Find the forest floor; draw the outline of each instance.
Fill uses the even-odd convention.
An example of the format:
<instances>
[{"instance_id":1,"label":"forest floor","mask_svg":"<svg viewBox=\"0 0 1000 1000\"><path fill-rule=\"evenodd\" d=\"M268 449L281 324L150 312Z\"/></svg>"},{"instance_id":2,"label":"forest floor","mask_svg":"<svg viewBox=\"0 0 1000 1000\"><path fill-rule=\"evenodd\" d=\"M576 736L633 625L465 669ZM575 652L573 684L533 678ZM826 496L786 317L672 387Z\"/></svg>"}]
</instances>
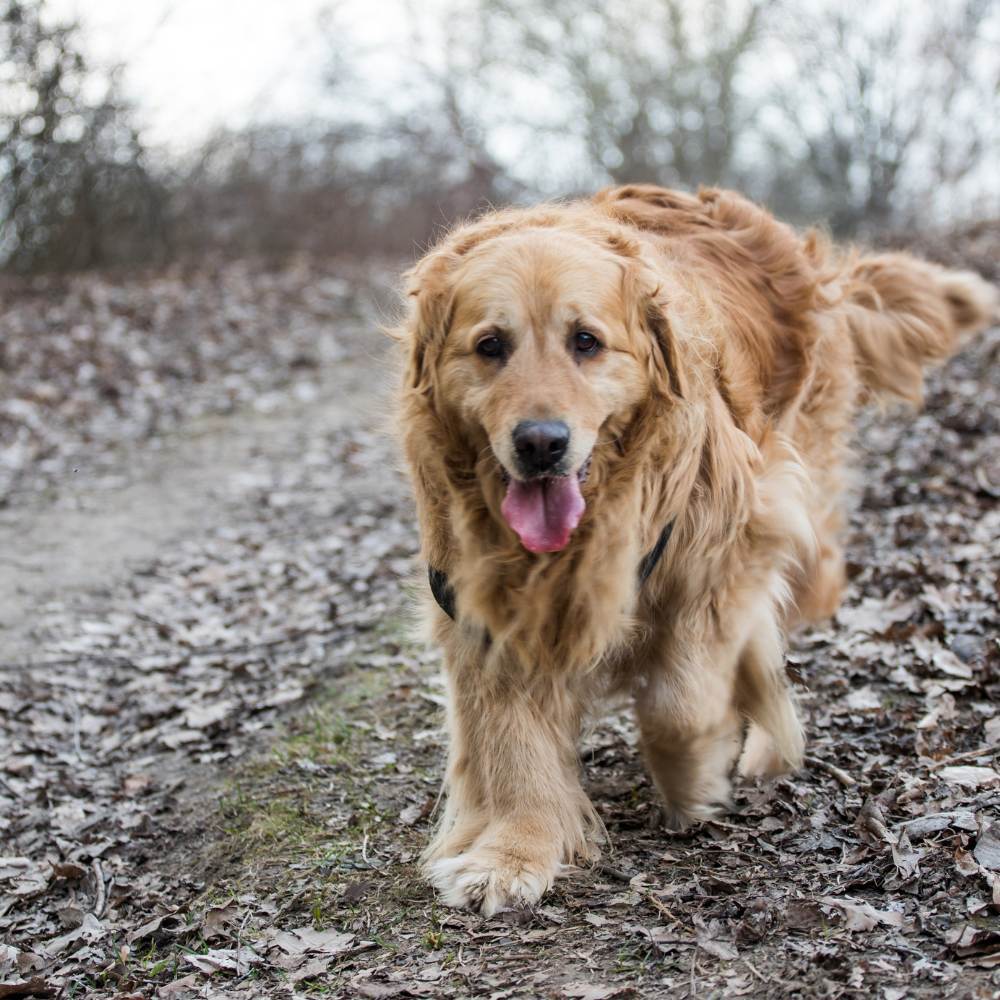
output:
<instances>
[{"instance_id":1,"label":"forest floor","mask_svg":"<svg viewBox=\"0 0 1000 1000\"><path fill-rule=\"evenodd\" d=\"M0 339L0 997L547 997L586 1000L625 997L997 997L1000 993L1000 543L1000 331L993 329L932 378L923 414L866 414L858 431L859 481L849 536L850 595L835 621L795 636L789 656L808 726L808 761L801 774L738 789L734 813L681 834L663 832L626 715L597 719L580 746L586 785L611 836L602 863L566 874L538 907L488 918L439 906L416 864L432 826L445 753L438 656L409 637L418 532L389 426L390 343L378 333L390 275L301 260L282 268L244 264L146 277L91 276L5 287Z\"/></svg>"}]
</instances>

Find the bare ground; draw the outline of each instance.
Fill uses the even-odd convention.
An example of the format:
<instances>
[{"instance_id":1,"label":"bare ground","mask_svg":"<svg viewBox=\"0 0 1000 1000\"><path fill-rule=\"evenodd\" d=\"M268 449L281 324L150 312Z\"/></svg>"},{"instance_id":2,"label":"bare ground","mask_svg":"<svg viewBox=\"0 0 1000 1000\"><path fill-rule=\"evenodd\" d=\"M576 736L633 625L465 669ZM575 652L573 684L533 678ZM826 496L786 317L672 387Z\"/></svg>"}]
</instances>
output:
<instances>
[{"instance_id":1,"label":"bare ground","mask_svg":"<svg viewBox=\"0 0 1000 1000\"><path fill-rule=\"evenodd\" d=\"M596 722L581 746L586 782L612 838L602 865L568 873L537 909L484 918L439 908L415 866L430 827L444 756L437 657L408 638L409 581L417 577L415 524L392 444L382 435L384 346L372 330L377 289L348 296L357 276L304 264L278 272L221 271L195 286L206 316L188 307L183 276L34 290L4 316L5 381L0 384L0 440L7 484L0 533L0 996L159 997L399 996L568 997L997 997L1000 993L999 567L1000 563L1000 334L995 330L934 378L924 415L871 415L860 432L859 498L850 534L851 596L834 624L797 636L789 657L808 720L810 761L803 773L769 786L743 786L734 814L681 835L665 833L625 715ZM28 339L65 336L69 357L39 373ZM75 345L100 341L105 328L115 333L91 361L106 388L80 377ZM165 330L184 347L161 350ZM74 325L97 333L74 341Z\"/></svg>"}]
</instances>

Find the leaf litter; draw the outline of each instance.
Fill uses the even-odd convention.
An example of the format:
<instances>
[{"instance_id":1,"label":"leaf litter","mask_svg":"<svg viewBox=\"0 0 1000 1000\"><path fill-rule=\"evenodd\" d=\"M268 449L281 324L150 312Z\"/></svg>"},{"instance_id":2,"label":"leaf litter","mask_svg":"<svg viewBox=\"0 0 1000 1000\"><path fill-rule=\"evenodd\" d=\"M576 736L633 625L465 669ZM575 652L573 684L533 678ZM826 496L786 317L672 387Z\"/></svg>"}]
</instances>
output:
<instances>
[{"instance_id":1,"label":"leaf litter","mask_svg":"<svg viewBox=\"0 0 1000 1000\"><path fill-rule=\"evenodd\" d=\"M239 406L272 392L275 411L296 394L297 373L355 396L357 419L332 425L321 409L258 449L209 527L186 535L104 587L38 608L31 645L0 668L0 996L181 997L344 996L842 996L993 996L1000 985L1000 859L998 759L1000 512L986 483L1000 484L999 336L994 330L932 379L923 415L866 415L859 432L860 489L848 536L850 592L836 622L801 632L790 651L808 727L810 762L801 774L737 790L735 812L680 834L665 832L626 717L599 719L581 744L585 780L612 841L600 865L572 870L535 909L491 918L441 908L418 875L418 858L432 825L444 753L438 658L408 637L408 588L417 571L414 517L392 444L379 432L378 341L357 333L357 309L333 276L292 326L301 332L329 325L314 365L275 362L265 384L234 370L234 354L274 359L261 331L277 314L251 288L291 303L318 274L307 267L296 276L222 275L226 294L198 286L199 316L184 312L176 279L80 279L72 293L73 323L114 332L107 350L166 358L157 332L145 345L128 317L180 316L218 349L194 348L184 374L107 362L105 376L121 413L71 421L95 396L76 396L66 371L79 361L54 323L46 377L58 387L33 402L38 419L7 433L7 531L47 496L91 437L109 476L128 476L117 436L155 442L168 425L176 433L224 385L234 401L223 433L240 434ZM54 314L29 295L13 322L36 337ZM16 390L39 376L18 353ZM164 425L148 420L149 398L163 398ZM146 369L163 392L136 391Z\"/></svg>"}]
</instances>

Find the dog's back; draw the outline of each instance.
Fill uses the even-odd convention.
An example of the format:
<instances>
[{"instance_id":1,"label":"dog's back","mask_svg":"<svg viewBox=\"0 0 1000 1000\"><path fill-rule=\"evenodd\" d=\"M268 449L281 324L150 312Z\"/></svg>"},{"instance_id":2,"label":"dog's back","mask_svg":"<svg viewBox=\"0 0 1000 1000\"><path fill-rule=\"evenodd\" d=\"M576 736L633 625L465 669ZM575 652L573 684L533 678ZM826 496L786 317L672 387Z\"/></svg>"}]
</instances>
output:
<instances>
[{"instance_id":1,"label":"dog's back","mask_svg":"<svg viewBox=\"0 0 1000 1000\"><path fill-rule=\"evenodd\" d=\"M870 397L921 403L926 367L946 360L966 337L983 329L996 317L997 291L975 273L950 271L905 253L867 254L837 248L815 232L802 236L736 192L707 189L693 195L643 184L604 190L593 200L615 219L636 228L673 260L680 256L688 272L700 276L722 316L715 358L717 385L738 427L759 443L775 429L789 436L808 471L813 496L810 507L817 544L815 557L793 582L793 615L810 621L830 616L838 607L845 582L838 538L843 526L842 495L855 407Z\"/></svg>"}]
</instances>

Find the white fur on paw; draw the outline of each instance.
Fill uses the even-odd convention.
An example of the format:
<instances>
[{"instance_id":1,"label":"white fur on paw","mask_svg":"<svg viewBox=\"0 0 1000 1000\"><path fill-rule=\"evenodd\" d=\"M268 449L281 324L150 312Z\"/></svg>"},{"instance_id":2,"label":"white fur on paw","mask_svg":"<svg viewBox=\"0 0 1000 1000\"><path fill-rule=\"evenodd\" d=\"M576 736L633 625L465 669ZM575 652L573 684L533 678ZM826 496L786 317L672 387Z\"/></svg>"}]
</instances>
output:
<instances>
[{"instance_id":1,"label":"white fur on paw","mask_svg":"<svg viewBox=\"0 0 1000 1000\"><path fill-rule=\"evenodd\" d=\"M550 888L558 866L535 862L526 862L494 850L481 848L432 862L427 869L431 883L438 889L445 904L454 907L479 909L485 917L513 907L534 904Z\"/></svg>"},{"instance_id":2,"label":"white fur on paw","mask_svg":"<svg viewBox=\"0 0 1000 1000\"><path fill-rule=\"evenodd\" d=\"M665 802L661 807L661 814L664 826L669 830L675 832L682 832L699 823L717 818L732 810L732 804L728 797L722 800L697 803L691 803L681 807Z\"/></svg>"},{"instance_id":3,"label":"white fur on paw","mask_svg":"<svg viewBox=\"0 0 1000 1000\"><path fill-rule=\"evenodd\" d=\"M803 750L801 735L793 743L787 759L779 751L772 737L757 724L751 724L739 760L737 771L740 776L749 779L768 779L796 770L801 766Z\"/></svg>"}]
</instances>

